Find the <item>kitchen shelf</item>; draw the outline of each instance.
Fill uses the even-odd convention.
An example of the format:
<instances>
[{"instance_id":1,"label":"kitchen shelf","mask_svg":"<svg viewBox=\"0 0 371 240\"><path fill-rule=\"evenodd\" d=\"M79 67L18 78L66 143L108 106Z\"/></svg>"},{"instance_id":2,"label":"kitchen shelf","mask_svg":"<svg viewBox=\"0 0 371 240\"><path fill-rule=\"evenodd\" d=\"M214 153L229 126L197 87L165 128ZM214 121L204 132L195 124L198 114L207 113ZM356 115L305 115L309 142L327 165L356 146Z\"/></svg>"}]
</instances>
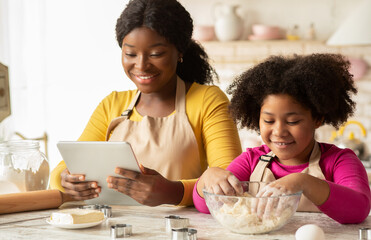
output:
<instances>
[{"instance_id":1,"label":"kitchen shelf","mask_svg":"<svg viewBox=\"0 0 371 240\"><path fill-rule=\"evenodd\" d=\"M325 41L299 40L295 41L285 40L252 41L244 40L242 41L228 41L224 42L220 41L200 41L200 43L205 49L209 56L214 62L215 64L236 63L256 63L261 61L272 55L292 55L294 54L303 55L315 53L327 53L342 54L348 56L362 57L365 55L371 55L371 45L361 46L330 46L326 45Z\"/></svg>"}]
</instances>

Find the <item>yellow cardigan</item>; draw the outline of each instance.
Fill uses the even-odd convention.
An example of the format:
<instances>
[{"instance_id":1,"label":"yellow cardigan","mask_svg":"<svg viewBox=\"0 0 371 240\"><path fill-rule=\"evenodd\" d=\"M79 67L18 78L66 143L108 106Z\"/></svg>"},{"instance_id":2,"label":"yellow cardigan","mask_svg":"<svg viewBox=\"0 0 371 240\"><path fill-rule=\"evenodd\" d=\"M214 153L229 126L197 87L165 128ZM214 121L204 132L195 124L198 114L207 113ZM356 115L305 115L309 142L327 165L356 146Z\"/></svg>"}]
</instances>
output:
<instances>
[{"instance_id":1,"label":"yellow cardigan","mask_svg":"<svg viewBox=\"0 0 371 240\"><path fill-rule=\"evenodd\" d=\"M186 95L186 112L191 126L194 132L198 145L200 157L200 164L202 169L206 170L208 166L226 168L234 158L238 156L241 152L241 145L236 127L229 115L228 110L229 101L225 94L216 86L210 86L193 83ZM92 115L85 129L78 140L81 141L105 141L106 132L109 124L115 118L119 116L127 108L138 90L128 90L130 91L117 92L115 91L102 100ZM197 179L180 179L184 186L184 195L180 205L193 205L192 192ZM51 188L63 191L60 174L66 167L65 162L61 161L51 173L50 184ZM133 121L141 121L142 117L135 109L129 118Z\"/></svg>"}]
</instances>

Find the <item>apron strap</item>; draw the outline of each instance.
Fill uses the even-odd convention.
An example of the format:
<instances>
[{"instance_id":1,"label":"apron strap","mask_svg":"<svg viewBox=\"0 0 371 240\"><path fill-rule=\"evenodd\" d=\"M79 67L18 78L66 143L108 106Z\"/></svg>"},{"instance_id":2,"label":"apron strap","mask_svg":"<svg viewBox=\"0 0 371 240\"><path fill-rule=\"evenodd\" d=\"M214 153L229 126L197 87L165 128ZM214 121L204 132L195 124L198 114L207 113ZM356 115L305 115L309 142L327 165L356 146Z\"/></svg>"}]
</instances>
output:
<instances>
[{"instance_id":1,"label":"apron strap","mask_svg":"<svg viewBox=\"0 0 371 240\"><path fill-rule=\"evenodd\" d=\"M123 121L129 118L132 112L135 105L138 100L141 93L139 90L138 90L135 96L131 102L126 110L118 117L112 120L108 127L106 134L106 141L108 141L111 133L113 129L117 127L117 125L121 123Z\"/></svg>"},{"instance_id":2,"label":"apron strap","mask_svg":"<svg viewBox=\"0 0 371 240\"><path fill-rule=\"evenodd\" d=\"M127 116L125 117L129 118L133 110L133 109L137 102L141 93L139 90L138 90L135 96L131 102L128 107L121 115L122 116Z\"/></svg>"},{"instance_id":3,"label":"apron strap","mask_svg":"<svg viewBox=\"0 0 371 240\"><path fill-rule=\"evenodd\" d=\"M319 146L319 145L316 141L314 147L310 156L309 163L308 167L301 172L303 173L307 173L320 179L325 179L325 177L320 167L319 163L321 156L321 152Z\"/></svg>"},{"instance_id":4,"label":"apron strap","mask_svg":"<svg viewBox=\"0 0 371 240\"><path fill-rule=\"evenodd\" d=\"M315 142L312 152L309 159L309 166L307 167L319 166L319 162L321 157L321 153L318 142Z\"/></svg>"},{"instance_id":5,"label":"apron strap","mask_svg":"<svg viewBox=\"0 0 371 240\"><path fill-rule=\"evenodd\" d=\"M108 127L106 134L106 141L108 141L111 133L114 128L126 118L122 116L121 116L119 117L118 117L112 120Z\"/></svg>"},{"instance_id":6,"label":"apron strap","mask_svg":"<svg viewBox=\"0 0 371 240\"><path fill-rule=\"evenodd\" d=\"M185 100L186 92L185 94L186 88L185 90L185 85L184 81L177 76L177 80L176 95L175 104L175 108L177 112L175 113L180 113L184 114L186 113L185 104Z\"/></svg>"},{"instance_id":7,"label":"apron strap","mask_svg":"<svg viewBox=\"0 0 371 240\"><path fill-rule=\"evenodd\" d=\"M264 174L264 172L266 168L271 161L275 156L275 155L271 150L270 152L266 154L259 157L259 161L257 165L250 176L250 181L262 181Z\"/></svg>"}]
</instances>

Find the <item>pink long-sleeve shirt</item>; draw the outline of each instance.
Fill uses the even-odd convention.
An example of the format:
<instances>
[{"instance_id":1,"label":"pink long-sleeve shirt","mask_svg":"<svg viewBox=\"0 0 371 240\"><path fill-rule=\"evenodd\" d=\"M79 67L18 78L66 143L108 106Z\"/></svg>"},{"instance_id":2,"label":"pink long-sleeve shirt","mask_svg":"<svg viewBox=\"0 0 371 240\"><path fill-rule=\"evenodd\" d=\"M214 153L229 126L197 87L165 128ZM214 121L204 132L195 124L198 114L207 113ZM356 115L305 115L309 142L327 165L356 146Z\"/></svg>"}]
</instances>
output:
<instances>
[{"instance_id":1,"label":"pink long-sleeve shirt","mask_svg":"<svg viewBox=\"0 0 371 240\"><path fill-rule=\"evenodd\" d=\"M319 164L321 169L330 188L330 193L328 198L323 204L318 207L321 211L333 219L343 224L348 223L359 223L365 220L370 211L371 199L371 194L366 170L361 162L352 150L348 149L341 149L332 144L320 143L321 157ZM249 148L239 156L226 168L232 173L241 181L248 181L250 176L257 164L261 155L267 154L271 150L265 145L254 148ZM294 166L286 166L273 159L269 167L277 180L278 179L289 174L300 172L308 167L308 163ZM205 201L197 192L197 185L195 185L193 192L193 199L195 207L201 212L205 213L209 213Z\"/></svg>"}]
</instances>

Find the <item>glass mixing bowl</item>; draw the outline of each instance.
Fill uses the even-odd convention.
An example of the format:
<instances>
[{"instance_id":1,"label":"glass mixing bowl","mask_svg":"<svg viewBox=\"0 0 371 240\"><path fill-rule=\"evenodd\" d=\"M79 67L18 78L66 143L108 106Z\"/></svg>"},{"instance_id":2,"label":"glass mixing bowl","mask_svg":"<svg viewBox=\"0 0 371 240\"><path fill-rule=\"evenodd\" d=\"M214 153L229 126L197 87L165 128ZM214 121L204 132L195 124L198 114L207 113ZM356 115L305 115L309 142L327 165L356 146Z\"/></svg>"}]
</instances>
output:
<instances>
[{"instance_id":1,"label":"glass mixing bowl","mask_svg":"<svg viewBox=\"0 0 371 240\"><path fill-rule=\"evenodd\" d=\"M263 234L280 228L287 223L296 211L302 194L302 192L291 194L283 194L271 197L256 197L256 193L263 187L269 183L262 182L241 182L244 190L244 196L231 196L214 194L203 190L206 203L212 216L224 227L235 233L250 234Z\"/></svg>"}]
</instances>

